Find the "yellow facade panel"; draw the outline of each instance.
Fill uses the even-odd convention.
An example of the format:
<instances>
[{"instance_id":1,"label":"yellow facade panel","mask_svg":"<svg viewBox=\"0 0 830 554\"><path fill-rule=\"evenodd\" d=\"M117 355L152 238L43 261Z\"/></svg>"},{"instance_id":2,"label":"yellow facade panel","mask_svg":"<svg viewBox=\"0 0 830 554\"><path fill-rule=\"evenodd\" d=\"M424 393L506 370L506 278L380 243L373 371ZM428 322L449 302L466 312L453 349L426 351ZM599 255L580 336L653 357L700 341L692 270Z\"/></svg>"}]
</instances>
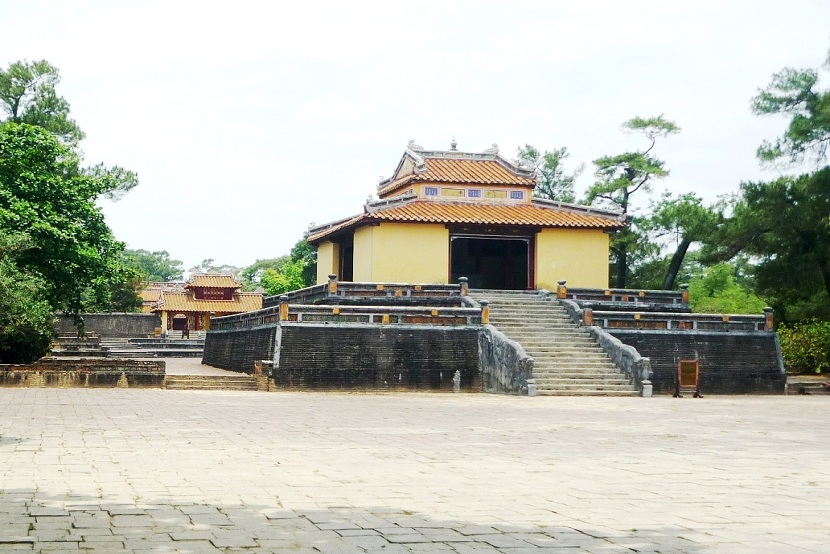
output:
<instances>
[{"instance_id":1,"label":"yellow facade panel","mask_svg":"<svg viewBox=\"0 0 830 554\"><path fill-rule=\"evenodd\" d=\"M375 226L369 225L355 229L354 235L353 276L353 281L358 282L370 282L378 280L373 278L374 232L379 227Z\"/></svg>"},{"instance_id":2,"label":"yellow facade panel","mask_svg":"<svg viewBox=\"0 0 830 554\"><path fill-rule=\"evenodd\" d=\"M449 270L449 232L445 225L437 224L386 223L382 223L378 226L372 227L373 233L373 252L383 254L373 257L370 281L381 282L395 282L441 284L447 283ZM355 259L357 262L357 237L356 235ZM355 272L355 281L364 279L357 279L357 266Z\"/></svg>"},{"instance_id":3,"label":"yellow facade panel","mask_svg":"<svg viewBox=\"0 0 830 554\"><path fill-rule=\"evenodd\" d=\"M569 287L607 288L609 276L609 235L599 229L544 229L537 235L536 246L536 287L555 291L558 280L566 280Z\"/></svg>"},{"instance_id":4,"label":"yellow facade panel","mask_svg":"<svg viewBox=\"0 0 830 554\"><path fill-rule=\"evenodd\" d=\"M316 284L323 284L328 282L328 275L338 273L339 265L339 245L330 241L324 241L317 246L317 267Z\"/></svg>"}]
</instances>

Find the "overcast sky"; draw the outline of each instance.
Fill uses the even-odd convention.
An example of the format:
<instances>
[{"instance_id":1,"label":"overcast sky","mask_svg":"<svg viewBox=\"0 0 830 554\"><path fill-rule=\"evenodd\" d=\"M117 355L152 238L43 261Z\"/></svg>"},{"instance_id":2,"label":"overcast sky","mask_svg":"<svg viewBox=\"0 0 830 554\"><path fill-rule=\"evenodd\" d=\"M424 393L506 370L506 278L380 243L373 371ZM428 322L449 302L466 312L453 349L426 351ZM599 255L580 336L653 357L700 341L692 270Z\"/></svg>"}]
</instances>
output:
<instances>
[{"instance_id":1,"label":"overcast sky","mask_svg":"<svg viewBox=\"0 0 830 554\"><path fill-rule=\"evenodd\" d=\"M22 59L46 59L61 69L60 93L71 103L72 114L88 137L82 143L86 162L123 166L139 173L140 185L119 202L101 202L114 235L133 249L165 250L189 267L206 258L238 266L285 254L309 226L359 213L381 176L390 176L410 139L429 149L447 149L453 136L463 151L480 151L494 144L510 159L525 142L544 149L566 146L571 153L570 166L587 163L577 187L581 193L593 181L592 159L646 146L641 138L620 132L620 124L634 116L666 115L683 129L659 144L655 152L672 172L662 184L676 192L694 191L708 200L736 190L742 180L772 179L777 174L759 169L754 152L764 138L772 139L784 129L785 119L752 117L749 99L782 67L820 67L830 47L830 0L596 1L354 1L256 2L72 0L11 2L0 2L0 66ZM830 85L826 71L820 83Z\"/></svg>"}]
</instances>

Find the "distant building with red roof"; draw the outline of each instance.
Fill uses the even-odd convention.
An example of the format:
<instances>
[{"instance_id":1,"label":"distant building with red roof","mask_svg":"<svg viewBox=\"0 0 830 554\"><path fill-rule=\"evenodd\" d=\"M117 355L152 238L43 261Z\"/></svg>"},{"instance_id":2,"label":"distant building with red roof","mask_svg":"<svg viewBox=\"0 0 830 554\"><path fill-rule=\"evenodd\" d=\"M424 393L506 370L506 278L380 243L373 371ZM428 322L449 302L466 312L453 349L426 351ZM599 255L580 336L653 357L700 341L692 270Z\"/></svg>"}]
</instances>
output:
<instances>
[{"instance_id":1,"label":"distant building with red roof","mask_svg":"<svg viewBox=\"0 0 830 554\"><path fill-rule=\"evenodd\" d=\"M259 293L240 291L241 285L231 274L193 274L187 282L165 283L150 283L140 294L144 301L143 312L157 313L161 316L162 329L173 330L209 330L211 318L261 309L263 296Z\"/></svg>"}]
</instances>

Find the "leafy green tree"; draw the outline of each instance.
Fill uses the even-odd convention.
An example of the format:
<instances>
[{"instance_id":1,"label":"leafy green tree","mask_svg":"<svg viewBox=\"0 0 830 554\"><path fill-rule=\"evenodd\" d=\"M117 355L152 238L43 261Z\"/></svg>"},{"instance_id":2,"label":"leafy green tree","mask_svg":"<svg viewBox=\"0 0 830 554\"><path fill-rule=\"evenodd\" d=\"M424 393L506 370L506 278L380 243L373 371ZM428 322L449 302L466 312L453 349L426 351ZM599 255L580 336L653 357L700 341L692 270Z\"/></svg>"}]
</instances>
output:
<instances>
[{"instance_id":1,"label":"leafy green tree","mask_svg":"<svg viewBox=\"0 0 830 554\"><path fill-rule=\"evenodd\" d=\"M587 191L586 202L620 210L627 217L629 224L627 228L616 233L611 242L612 265L616 271L615 287L625 288L632 260L628 259L632 253L643 255L654 250L648 248L648 243L640 226L640 219L631 216L631 197L639 191L650 192L653 180L666 177L669 173L663 161L652 155L652 151L658 140L681 131L677 125L661 116L646 118L636 117L623 124L623 130L641 134L650 142L644 151L626 152L618 155L602 157L594 160L596 181Z\"/></svg>"},{"instance_id":2,"label":"leafy green tree","mask_svg":"<svg viewBox=\"0 0 830 554\"><path fill-rule=\"evenodd\" d=\"M55 87L60 81L59 70L44 60L29 62L25 60L11 63L6 70L0 70L0 102L9 122L25 123L41 127L59 137L64 144L75 146L84 136L76 122L69 117L69 103L55 91Z\"/></svg>"},{"instance_id":3,"label":"leafy green tree","mask_svg":"<svg viewBox=\"0 0 830 554\"><path fill-rule=\"evenodd\" d=\"M812 69L797 70L792 68L786 68L774 75L770 84L752 99L752 111L758 115L784 114L791 118L788 127L784 134L773 142L765 141L758 150L758 157L764 162L773 162L784 159L793 162L802 162L811 155L819 161L826 159L828 147L830 143L830 90L817 90L818 72ZM830 55L825 66L830 67Z\"/></svg>"},{"instance_id":4,"label":"leafy green tree","mask_svg":"<svg viewBox=\"0 0 830 554\"><path fill-rule=\"evenodd\" d=\"M291 262L299 263L302 267L302 278L304 287L313 285L316 281L317 263L317 254L316 249L312 246L303 237L293 246L290 255Z\"/></svg>"},{"instance_id":5,"label":"leafy green tree","mask_svg":"<svg viewBox=\"0 0 830 554\"><path fill-rule=\"evenodd\" d=\"M145 281L156 282L177 281L183 279L183 271L182 261L178 260L172 259L166 250L149 252L151 251L140 249L134 250L128 249L123 252L123 260L125 265L133 269L141 275Z\"/></svg>"},{"instance_id":6,"label":"leafy green tree","mask_svg":"<svg viewBox=\"0 0 830 554\"><path fill-rule=\"evenodd\" d=\"M81 154L76 147L85 135L71 117L69 103L55 91L60 81L59 70L44 60L34 62L22 61L11 63L7 70L0 70L0 105L6 116L5 121L15 123L23 123L41 127L54 135L65 145L73 149L80 160ZM102 163L80 170L96 181L104 184L103 197L116 201L138 184L138 178L135 173L118 166L105 167Z\"/></svg>"},{"instance_id":7,"label":"leafy green tree","mask_svg":"<svg viewBox=\"0 0 830 554\"><path fill-rule=\"evenodd\" d=\"M278 295L287 292L300 289L306 286L303 276L304 267L301 262L289 260L284 265L280 271L270 268L264 270L260 279L260 283L268 295Z\"/></svg>"},{"instance_id":8,"label":"leafy green tree","mask_svg":"<svg viewBox=\"0 0 830 554\"><path fill-rule=\"evenodd\" d=\"M812 317L825 318L830 317L830 166L814 173L797 177L784 177L768 183L743 183L732 207L733 214L720 228L712 246L705 252L709 260L728 260L740 252L751 256L758 261L755 266L756 292L767 299L784 321L796 321Z\"/></svg>"},{"instance_id":9,"label":"leafy green tree","mask_svg":"<svg viewBox=\"0 0 830 554\"><path fill-rule=\"evenodd\" d=\"M694 312L705 313L751 314L762 313L766 303L760 298L740 285L735 278L735 266L725 263L721 263L708 268L701 274L692 279L689 284L690 306Z\"/></svg>"},{"instance_id":10,"label":"leafy green tree","mask_svg":"<svg viewBox=\"0 0 830 554\"><path fill-rule=\"evenodd\" d=\"M243 290L250 291L254 290L260 286L261 277L265 270L270 269L280 272L284 266L290 259L289 255L285 255L277 258L263 259L258 259L252 264L244 268L240 274L243 285Z\"/></svg>"},{"instance_id":11,"label":"leafy green tree","mask_svg":"<svg viewBox=\"0 0 830 554\"><path fill-rule=\"evenodd\" d=\"M47 352L54 334L53 315L52 308L46 298L46 284L39 278L21 270L16 263L17 257L35 246L25 234L11 234L1 233L0 238L0 363L29 363L41 357Z\"/></svg>"},{"instance_id":12,"label":"leafy green tree","mask_svg":"<svg viewBox=\"0 0 830 554\"><path fill-rule=\"evenodd\" d=\"M236 276L240 273L241 269L235 266L224 264L216 264L214 259L210 258L203 260L199 265L192 267L188 270L191 273L218 273L231 274Z\"/></svg>"},{"instance_id":13,"label":"leafy green tree","mask_svg":"<svg viewBox=\"0 0 830 554\"><path fill-rule=\"evenodd\" d=\"M692 244L702 241L711 235L715 230L722 217L721 211L716 207L708 207L703 205L701 198L692 193L676 196L666 193L661 200L652 207L652 214L644 223L644 227L649 230L659 238L674 238L676 246L667 266L664 275L660 288L664 290L670 290L674 288L677 277L687 253Z\"/></svg>"},{"instance_id":14,"label":"leafy green tree","mask_svg":"<svg viewBox=\"0 0 830 554\"><path fill-rule=\"evenodd\" d=\"M100 300L108 297L111 286L121 280L121 255L124 244L115 240L96 202L96 198L111 191L112 181L83 173L77 155L43 128L21 123L5 123L0 126L0 233L26 233L31 238L32 248L21 253L16 262L21 271L41 279L46 287L45 298L54 309L76 314L84 310L83 296L86 289Z\"/></svg>"},{"instance_id":15,"label":"leafy green tree","mask_svg":"<svg viewBox=\"0 0 830 554\"><path fill-rule=\"evenodd\" d=\"M316 281L316 250L303 237L293 246L289 255L267 260L259 260L242 271L243 281L258 279L258 284L264 288L267 294L276 295L310 286Z\"/></svg>"},{"instance_id":16,"label":"leafy green tree","mask_svg":"<svg viewBox=\"0 0 830 554\"><path fill-rule=\"evenodd\" d=\"M538 198L571 203L575 201L574 186L575 179L583 172L584 165L580 164L571 174L565 173L564 166L564 160L570 156L566 147L543 152L530 145L526 145L518 150L518 163L531 166L535 171L537 178L537 185L534 190L533 195Z\"/></svg>"}]
</instances>

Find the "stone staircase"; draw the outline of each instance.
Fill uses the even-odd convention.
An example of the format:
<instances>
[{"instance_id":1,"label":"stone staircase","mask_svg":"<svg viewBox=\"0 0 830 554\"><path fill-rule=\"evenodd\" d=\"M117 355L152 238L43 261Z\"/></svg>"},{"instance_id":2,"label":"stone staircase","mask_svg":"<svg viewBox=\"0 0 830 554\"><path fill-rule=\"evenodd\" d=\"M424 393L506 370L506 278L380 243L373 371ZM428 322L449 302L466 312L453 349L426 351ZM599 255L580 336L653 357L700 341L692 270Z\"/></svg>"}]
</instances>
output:
<instances>
[{"instance_id":1,"label":"stone staircase","mask_svg":"<svg viewBox=\"0 0 830 554\"><path fill-rule=\"evenodd\" d=\"M165 388L169 390L220 390L243 391L257 391L257 382L255 376L241 374L228 376L222 375L167 375L165 378Z\"/></svg>"},{"instance_id":2,"label":"stone staircase","mask_svg":"<svg viewBox=\"0 0 830 554\"><path fill-rule=\"evenodd\" d=\"M490 323L511 339L522 345L528 355L534 358L533 374L539 395L582 396L638 396L639 392L628 381L586 331L573 323L563 308L554 299L546 300L534 292L514 291L475 290L469 293L477 301L486 300L490 301Z\"/></svg>"}]
</instances>

